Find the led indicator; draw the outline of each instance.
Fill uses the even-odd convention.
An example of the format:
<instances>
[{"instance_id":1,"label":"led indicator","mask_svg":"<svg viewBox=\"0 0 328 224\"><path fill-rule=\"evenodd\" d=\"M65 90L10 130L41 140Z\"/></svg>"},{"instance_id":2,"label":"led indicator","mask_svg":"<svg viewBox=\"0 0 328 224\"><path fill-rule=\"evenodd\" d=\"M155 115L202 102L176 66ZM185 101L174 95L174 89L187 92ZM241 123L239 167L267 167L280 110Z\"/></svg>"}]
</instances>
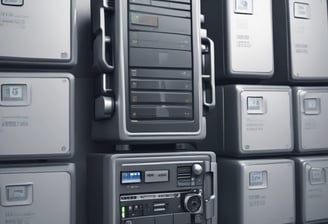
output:
<instances>
[{"instance_id":1,"label":"led indicator","mask_svg":"<svg viewBox=\"0 0 328 224\"><path fill-rule=\"evenodd\" d=\"M125 206L122 206L121 209L121 217L124 218L125 218Z\"/></svg>"}]
</instances>

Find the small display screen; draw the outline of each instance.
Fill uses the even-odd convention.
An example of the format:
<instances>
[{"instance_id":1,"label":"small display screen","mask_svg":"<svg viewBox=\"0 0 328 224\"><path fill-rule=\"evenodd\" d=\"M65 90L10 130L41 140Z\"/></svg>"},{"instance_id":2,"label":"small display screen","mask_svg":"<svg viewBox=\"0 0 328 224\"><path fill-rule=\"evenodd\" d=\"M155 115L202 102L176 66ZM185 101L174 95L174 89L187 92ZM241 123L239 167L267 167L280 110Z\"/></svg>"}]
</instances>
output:
<instances>
[{"instance_id":1,"label":"small display screen","mask_svg":"<svg viewBox=\"0 0 328 224\"><path fill-rule=\"evenodd\" d=\"M121 184L128 184L137 183L141 183L142 179L142 176L140 171L130 171L128 172L121 172Z\"/></svg>"},{"instance_id":2,"label":"small display screen","mask_svg":"<svg viewBox=\"0 0 328 224\"><path fill-rule=\"evenodd\" d=\"M2 85L1 88L2 101L16 101L14 102L20 101L24 101L26 96L27 89L26 85Z\"/></svg>"}]
</instances>

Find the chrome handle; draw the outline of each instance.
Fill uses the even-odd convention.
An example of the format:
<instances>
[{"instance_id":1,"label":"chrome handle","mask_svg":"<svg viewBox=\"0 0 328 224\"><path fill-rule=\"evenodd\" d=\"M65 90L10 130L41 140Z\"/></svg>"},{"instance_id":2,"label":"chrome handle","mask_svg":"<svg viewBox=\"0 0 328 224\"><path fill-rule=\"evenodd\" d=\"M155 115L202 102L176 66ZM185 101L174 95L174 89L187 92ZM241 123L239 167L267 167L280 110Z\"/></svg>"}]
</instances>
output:
<instances>
[{"instance_id":1,"label":"chrome handle","mask_svg":"<svg viewBox=\"0 0 328 224\"><path fill-rule=\"evenodd\" d=\"M202 37L202 43L205 47L209 48L210 60L210 70L211 70L209 75L202 74L202 78L204 81L205 82L209 82L210 84L211 97L211 101L209 103L208 101L205 88L203 91L204 103L204 105L210 109L214 107L215 107L216 103L215 83L215 62L214 47L214 43L210 38L206 37ZM209 53L207 52L205 53L202 49L202 53L205 54Z\"/></svg>"}]
</instances>

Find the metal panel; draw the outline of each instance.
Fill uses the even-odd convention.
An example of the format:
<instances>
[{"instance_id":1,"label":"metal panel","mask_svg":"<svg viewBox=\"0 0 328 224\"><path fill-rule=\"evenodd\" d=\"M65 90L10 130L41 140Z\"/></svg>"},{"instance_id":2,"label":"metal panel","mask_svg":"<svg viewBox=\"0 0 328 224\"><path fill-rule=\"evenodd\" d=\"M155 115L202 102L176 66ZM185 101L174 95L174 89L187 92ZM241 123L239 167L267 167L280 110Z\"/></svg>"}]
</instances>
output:
<instances>
[{"instance_id":1,"label":"metal panel","mask_svg":"<svg viewBox=\"0 0 328 224\"><path fill-rule=\"evenodd\" d=\"M328 219L327 209L328 203L328 156L322 157L303 157L295 159L298 165L297 169L299 174L297 182L298 190L299 194L297 203L300 207L298 215L299 221L301 223L327 223Z\"/></svg>"},{"instance_id":2,"label":"metal panel","mask_svg":"<svg viewBox=\"0 0 328 224\"><path fill-rule=\"evenodd\" d=\"M292 104L292 97L291 88L284 86L271 86L231 85L224 87L224 119L225 137L224 150L229 154L252 154L271 153L288 152L293 150L293 135Z\"/></svg>"},{"instance_id":3,"label":"metal panel","mask_svg":"<svg viewBox=\"0 0 328 224\"><path fill-rule=\"evenodd\" d=\"M53 224L74 224L75 220L74 193L75 195L74 185L74 167L71 163L66 165L42 166L23 166L7 168L0 168L0 193L1 197L0 206L0 223L25 223L42 224L46 223ZM30 198L30 203L27 204L25 198L23 197ZM24 187L29 188L32 190L24 190Z\"/></svg>"},{"instance_id":4,"label":"metal panel","mask_svg":"<svg viewBox=\"0 0 328 224\"><path fill-rule=\"evenodd\" d=\"M237 75L241 77L248 77L252 76L259 77L272 77L274 70L273 39L272 5L272 0L226 0L227 8L227 16L228 52L227 58L229 75Z\"/></svg>"},{"instance_id":5,"label":"metal panel","mask_svg":"<svg viewBox=\"0 0 328 224\"><path fill-rule=\"evenodd\" d=\"M225 160L223 159L218 161L219 167L218 166L220 180L219 183L220 195L225 195L219 202L220 214L226 214L219 220L223 223L248 224L278 224L295 223L295 198L294 165L292 160L277 159L255 160ZM229 198L229 203L225 203L227 198Z\"/></svg>"},{"instance_id":6,"label":"metal panel","mask_svg":"<svg viewBox=\"0 0 328 224\"><path fill-rule=\"evenodd\" d=\"M291 71L293 79L328 79L328 64L326 59L328 58L328 27L327 4L327 0L289 0L289 18L290 40L291 62Z\"/></svg>"},{"instance_id":7,"label":"metal panel","mask_svg":"<svg viewBox=\"0 0 328 224\"><path fill-rule=\"evenodd\" d=\"M297 145L296 149L301 152L318 151L327 151L328 149L327 126L328 128L328 88L324 87L297 87L293 89L294 93L294 99L296 118L295 117L296 126L295 133L297 133L296 140Z\"/></svg>"},{"instance_id":8,"label":"metal panel","mask_svg":"<svg viewBox=\"0 0 328 224\"><path fill-rule=\"evenodd\" d=\"M69 74L49 73L1 73L0 76L0 140L1 144L0 153L0 159L17 158L24 157L24 159L29 158L70 157L73 153L74 145L73 133L74 127L74 80L73 76ZM8 98L7 94L15 96L20 95L24 96L21 101L14 97ZM20 86L26 88L18 88Z\"/></svg>"},{"instance_id":9,"label":"metal panel","mask_svg":"<svg viewBox=\"0 0 328 224\"><path fill-rule=\"evenodd\" d=\"M47 0L34 0L32 1L22 1L22 5L18 6L16 5L6 4L2 1L0 9L0 31L2 34L0 37L0 61L11 63L55 64L69 64L74 63L75 58L76 44L75 31L76 33L75 0L61 0L55 1Z\"/></svg>"}]
</instances>

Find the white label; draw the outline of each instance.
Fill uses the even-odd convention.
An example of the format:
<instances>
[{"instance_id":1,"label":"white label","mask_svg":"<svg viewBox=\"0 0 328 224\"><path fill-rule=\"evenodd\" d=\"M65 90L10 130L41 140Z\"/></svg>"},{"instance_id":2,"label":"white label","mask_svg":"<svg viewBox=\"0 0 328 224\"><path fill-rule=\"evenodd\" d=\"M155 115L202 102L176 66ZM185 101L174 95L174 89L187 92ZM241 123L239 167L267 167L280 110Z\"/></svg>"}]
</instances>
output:
<instances>
[{"instance_id":1,"label":"white label","mask_svg":"<svg viewBox=\"0 0 328 224\"><path fill-rule=\"evenodd\" d=\"M22 87L20 86L12 86L14 87L9 87L9 97L12 98L22 98L23 94Z\"/></svg>"},{"instance_id":2,"label":"white label","mask_svg":"<svg viewBox=\"0 0 328 224\"><path fill-rule=\"evenodd\" d=\"M267 171L258 171L254 172L250 172L249 177L249 189L260 189L267 188L267 182L268 184L267 177Z\"/></svg>"},{"instance_id":3,"label":"white label","mask_svg":"<svg viewBox=\"0 0 328 224\"><path fill-rule=\"evenodd\" d=\"M305 114L310 114L314 115L316 114L320 114L320 99L318 98L307 98L309 99L304 99L304 108Z\"/></svg>"},{"instance_id":4,"label":"white label","mask_svg":"<svg viewBox=\"0 0 328 224\"><path fill-rule=\"evenodd\" d=\"M253 14L253 0L236 0L235 3L235 13L248 14Z\"/></svg>"},{"instance_id":5,"label":"white label","mask_svg":"<svg viewBox=\"0 0 328 224\"><path fill-rule=\"evenodd\" d=\"M247 110L249 114L263 114L264 112L264 108L263 97L248 97L247 100Z\"/></svg>"},{"instance_id":6,"label":"white label","mask_svg":"<svg viewBox=\"0 0 328 224\"><path fill-rule=\"evenodd\" d=\"M295 18L308 19L310 19L311 16L310 5L305 3L296 3L298 2L294 3L294 14Z\"/></svg>"},{"instance_id":7,"label":"white label","mask_svg":"<svg viewBox=\"0 0 328 224\"><path fill-rule=\"evenodd\" d=\"M325 179L326 173L325 175L325 170L320 168L312 168L310 171L310 182L312 185L316 185L323 184L326 182L326 177Z\"/></svg>"}]
</instances>

